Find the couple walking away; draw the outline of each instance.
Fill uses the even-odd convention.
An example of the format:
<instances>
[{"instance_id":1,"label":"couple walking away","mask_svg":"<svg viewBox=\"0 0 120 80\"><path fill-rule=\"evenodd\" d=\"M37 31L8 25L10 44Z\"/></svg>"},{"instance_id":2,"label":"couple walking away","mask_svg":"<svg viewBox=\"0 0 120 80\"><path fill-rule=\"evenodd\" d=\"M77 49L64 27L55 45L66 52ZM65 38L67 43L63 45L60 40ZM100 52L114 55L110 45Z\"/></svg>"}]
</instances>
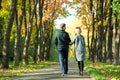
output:
<instances>
[{"instance_id":1,"label":"couple walking away","mask_svg":"<svg viewBox=\"0 0 120 80\"><path fill-rule=\"evenodd\" d=\"M85 55L86 51L86 47L84 38L81 34L81 29L80 27L76 27L75 30L75 35L73 39L71 41L69 34L65 31L66 27L66 24L65 23L61 23L60 26L60 30L56 33L55 40L55 45L56 45L58 49L58 53L60 65L61 66L62 76L66 76L68 72L68 53L69 45L70 45L74 44L74 48L75 52L74 50L75 54L75 57L78 63L79 73L81 75L83 75L84 65Z\"/></svg>"}]
</instances>

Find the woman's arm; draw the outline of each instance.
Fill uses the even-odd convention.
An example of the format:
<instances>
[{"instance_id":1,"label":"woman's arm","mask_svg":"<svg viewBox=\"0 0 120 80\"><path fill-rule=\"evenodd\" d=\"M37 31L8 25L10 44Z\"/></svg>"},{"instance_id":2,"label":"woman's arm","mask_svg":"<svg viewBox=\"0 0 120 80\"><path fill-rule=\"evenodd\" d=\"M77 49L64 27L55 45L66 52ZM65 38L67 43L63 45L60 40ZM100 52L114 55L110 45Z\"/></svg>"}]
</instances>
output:
<instances>
[{"instance_id":1,"label":"woman's arm","mask_svg":"<svg viewBox=\"0 0 120 80\"><path fill-rule=\"evenodd\" d=\"M83 38L83 42L84 50L83 50L85 54L86 52L86 45L84 37Z\"/></svg>"},{"instance_id":2,"label":"woman's arm","mask_svg":"<svg viewBox=\"0 0 120 80\"><path fill-rule=\"evenodd\" d=\"M75 43L76 36L74 36L74 37L69 44L72 45L74 43Z\"/></svg>"}]
</instances>

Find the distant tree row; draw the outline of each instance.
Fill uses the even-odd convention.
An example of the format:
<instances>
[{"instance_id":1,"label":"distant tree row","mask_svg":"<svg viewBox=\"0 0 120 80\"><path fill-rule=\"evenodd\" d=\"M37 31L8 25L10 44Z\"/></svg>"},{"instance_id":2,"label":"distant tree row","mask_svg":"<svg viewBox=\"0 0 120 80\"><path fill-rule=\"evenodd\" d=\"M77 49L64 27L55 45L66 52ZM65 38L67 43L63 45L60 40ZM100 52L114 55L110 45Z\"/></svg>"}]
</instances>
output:
<instances>
[{"instance_id":1,"label":"distant tree row","mask_svg":"<svg viewBox=\"0 0 120 80\"><path fill-rule=\"evenodd\" d=\"M74 3L74 4L78 4L75 7L77 11L78 17L82 17L82 21L83 23L86 27L88 29L87 38L88 47L89 59L94 62L98 61L101 62L107 62L115 64L119 64L120 54L120 22L120 1L118 0L75 0Z\"/></svg>"},{"instance_id":2,"label":"distant tree row","mask_svg":"<svg viewBox=\"0 0 120 80\"><path fill-rule=\"evenodd\" d=\"M68 4L70 3L66 0L3 0L5 1L0 0L0 56L2 59L2 63L1 61L2 66L1 67L6 69L9 68L9 63L10 59L14 62L14 66L16 67L19 66L20 61L22 61L25 65L29 64L29 60L31 56L33 60L35 64L36 63L43 60L48 60L50 56L50 52L51 40L53 35L53 31L55 23L55 20L60 16L64 16L64 17L68 15L68 11L62 6L63 2L64 4Z\"/></svg>"},{"instance_id":3,"label":"distant tree row","mask_svg":"<svg viewBox=\"0 0 120 80\"><path fill-rule=\"evenodd\" d=\"M6 69L9 68L9 62L10 58L14 63L14 66L19 66L20 61L22 61L25 65L29 64L29 60L32 56L32 60L36 63L43 60L48 60L50 56L50 50L53 33L55 22L55 20L61 16L66 17L69 13L66 8L68 6L63 6L61 5L68 4L73 7L72 8L76 9L78 17L82 17L82 22L86 27L88 29L87 38L87 45L89 56L89 60L93 61L94 62L98 61L101 62L107 62L115 64L119 64L120 44L120 14L120 1L118 0L74 0L70 4L69 0L18 0L0 0L0 57L2 66L1 67Z\"/></svg>"}]
</instances>

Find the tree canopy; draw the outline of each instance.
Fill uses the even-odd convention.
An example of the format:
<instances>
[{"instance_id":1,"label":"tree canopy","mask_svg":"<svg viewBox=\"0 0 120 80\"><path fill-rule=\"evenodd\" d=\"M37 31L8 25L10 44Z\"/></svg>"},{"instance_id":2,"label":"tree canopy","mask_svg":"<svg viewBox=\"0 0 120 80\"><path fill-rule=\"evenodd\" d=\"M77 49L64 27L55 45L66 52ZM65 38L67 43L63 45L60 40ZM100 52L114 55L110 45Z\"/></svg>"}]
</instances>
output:
<instances>
[{"instance_id":1,"label":"tree canopy","mask_svg":"<svg viewBox=\"0 0 120 80\"><path fill-rule=\"evenodd\" d=\"M71 16L69 12L66 8L69 7L76 10L76 14L77 14L76 18L78 23L80 23L81 24L77 26L84 26L84 30L85 28L87 32L86 34L87 52L87 58L92 61L95 62L97 61L102 62L107 62L115 64L119 64L119 51L120 45L119 47L120 37L119 29L120 30L119 26L120 12L120 1L118 0L72 0L74 1L66 0L4 0L0 0L0 57L2 66L1 67L6 69L9 68L9 62L12 61L15 67L19 66L20 61L21 62L25 65L28 65L30 60L31 60L35 63L42 61L49 60L50 60L51 55L50 51L51 51L53 37L56 30L54 27L56 23L55 22L56 19L62 18L66 18L67 16ZM56 52L56 49L53 50ZM72 23L75 24L77 23Z\"/></svg>"}]
</instances>

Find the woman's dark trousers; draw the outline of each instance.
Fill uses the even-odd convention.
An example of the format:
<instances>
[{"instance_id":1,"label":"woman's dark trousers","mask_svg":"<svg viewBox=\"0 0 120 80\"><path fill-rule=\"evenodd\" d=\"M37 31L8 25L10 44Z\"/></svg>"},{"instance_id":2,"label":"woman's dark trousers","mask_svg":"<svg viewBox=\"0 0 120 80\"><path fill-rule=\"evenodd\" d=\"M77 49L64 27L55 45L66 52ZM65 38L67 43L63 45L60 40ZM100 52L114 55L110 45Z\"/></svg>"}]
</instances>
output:
<instances>
[{"instance_id":1,"label":"woman's dark trousers","mask_svg":"<svg viewBox=\"0 0 120 80\"><path fill-rule=\"evenodd\" d=\"M78 61L79 74L82 75L83 75L84 65L84 61Z\"/></svg>"}]
</instances>

